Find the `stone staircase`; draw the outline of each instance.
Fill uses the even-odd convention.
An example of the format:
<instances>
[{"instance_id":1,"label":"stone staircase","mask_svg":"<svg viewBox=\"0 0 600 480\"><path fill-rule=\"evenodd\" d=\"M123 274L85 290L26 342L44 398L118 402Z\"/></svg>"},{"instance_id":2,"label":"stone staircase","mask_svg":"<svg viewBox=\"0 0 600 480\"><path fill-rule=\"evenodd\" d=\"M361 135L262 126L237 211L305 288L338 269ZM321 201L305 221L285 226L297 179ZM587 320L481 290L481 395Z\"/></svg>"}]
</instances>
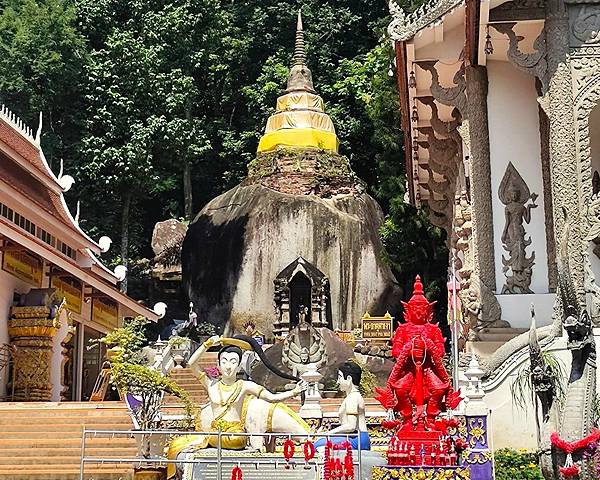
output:
<instances>
[{"instance_id":1,"label":"stone staircase","mask_svg":"<svg viewBox=\"0 0 600 480\"><path fill-rule=\"evenodd\" d=\"M173 368L169 375L173 380L189 394L193 402L198 405L205 405L208 401L208 395L196 377L189 368ZM203 369L216 367L217 363L217 352L207 352L200 358L200 367ZM165 399L165 405L177 405L181 403L178 398L168 395Z\"/></svg>"},{"instance_id":2,"label":"stone staircase","mask_svg":"<svg viewBox=\"0 0 600 480\"><path fill-rule=\"evenodd\" d=\"M469 341L466 345L466 351L477 355L481 358L489 358L495 351L506 343L519 335L528 331L528 328L487 328L481 330L478 341Z\"/></svg>"},{"instance_id":3,"label":"stone staircase","mask_svg":"<svg viewBox=\"0 0 600 480\"><path fill-rule=\"evenodd\" d=\"M87 402L54 403L46 402L24 403L9 402L0 404L0 480L75 480L80 478L80 465L82 434L84 428L103 430L128 430L132 428L130 419L124 404L120 402L91 403ZM86 439L86 456L113 458L124 457L135 457L137 453L136 441L131 437L99 437ZM109 464L86 464L84 474L85 480L129 480L133 478L133 468L127 465Z\"/></svg>"}]
</instances>

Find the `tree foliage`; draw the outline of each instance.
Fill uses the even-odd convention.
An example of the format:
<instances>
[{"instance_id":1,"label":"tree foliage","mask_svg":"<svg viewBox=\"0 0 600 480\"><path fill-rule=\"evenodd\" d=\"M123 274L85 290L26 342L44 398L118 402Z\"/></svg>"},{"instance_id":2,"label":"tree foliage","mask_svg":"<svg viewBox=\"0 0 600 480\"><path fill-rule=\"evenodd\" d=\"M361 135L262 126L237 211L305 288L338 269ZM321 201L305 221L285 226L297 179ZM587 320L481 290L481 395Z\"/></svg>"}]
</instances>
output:
<instances>
[{"instance_id":1,"label":"tree foliage","mask_svg":"<svg viewBox=\"0 0 600 480\"><path fill-rule=\"evenodd\" d=\"M242 0L234 2L217 0L0 0L0 99L34 125L39 110L48 118L42 143L49 160L64 158L67 171L78 179L68 202L82 201L81 224L94 237L109 233L118 246L106 260L116 263L151 255L149 241L154 223L167 218L190 217L210 199L234 186L244 177L276 98L284 88L293 46L297 9L302 7L309 62L318 92L323 96L341 142L341 153L349 157L353 168L381 204L387 216L382 233L388 259L401 285L407 288L416 273L422 273L426 282L433 285L432 295L444 292L446 256L444 235L428 223L425 214L404 203L406 178L391 43L384 33L389 19L385 0Z\"/></svg>"}]
</instances>

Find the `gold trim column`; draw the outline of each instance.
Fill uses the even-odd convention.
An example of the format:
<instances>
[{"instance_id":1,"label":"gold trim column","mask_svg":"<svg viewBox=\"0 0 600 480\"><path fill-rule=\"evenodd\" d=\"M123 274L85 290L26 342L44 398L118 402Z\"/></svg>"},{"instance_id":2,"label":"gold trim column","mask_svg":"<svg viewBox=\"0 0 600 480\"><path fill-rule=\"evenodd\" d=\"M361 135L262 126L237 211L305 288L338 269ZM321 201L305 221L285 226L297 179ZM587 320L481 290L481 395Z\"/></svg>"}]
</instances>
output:
<instances>
[{"instance_id":1,"label":"gold trim column","mask_svg":"<svg viewBox=\"0 0 600 480\"><path fill-rule=\"evenodd\" d=\"M59 330L58 312L54 318L50 318L51 309L45 306L16 306L11 308L11 314L8 323L8 331L11 345L15 346L14 361L15 374L14 401L50 401L52 396L51 370L53 338Z\"/></svg>"}]
</instances>

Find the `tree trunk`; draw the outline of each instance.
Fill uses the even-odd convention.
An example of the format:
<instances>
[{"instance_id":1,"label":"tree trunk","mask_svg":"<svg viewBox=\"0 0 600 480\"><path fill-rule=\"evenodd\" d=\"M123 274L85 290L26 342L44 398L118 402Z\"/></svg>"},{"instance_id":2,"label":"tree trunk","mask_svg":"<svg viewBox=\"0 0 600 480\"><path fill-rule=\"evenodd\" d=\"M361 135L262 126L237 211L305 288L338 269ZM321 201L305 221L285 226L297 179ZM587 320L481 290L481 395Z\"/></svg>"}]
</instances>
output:
<instances>
[{"instance_id":1,"label":"tree trunk","mask_svg":"<svg viewBox=\"0 0 600 480\"><path fill-rule=\"evenodd\" d=\"M122 265L128 268L128 261L129 225L129 218L132 200L132 192L128 192L124 194L123 201L123 206L121 222L121 259ZM120 289L123 293L127 293L127 275L120 285Z\"/></svg>"},{"instance_id":2,"label":"tree trunk","mask_svg":"<svg viewBox=\"0 0 600 480\"><path fill-rule=\"evenodd\" d=\"M192 180L192 171L190 161L186 158L184 161L183 178L184 200L184 215L187 220L193 220L193 203Z\"/></svg>"},{"instance_id":3,"label":"tree trunk","mask_svg":"<svg viewBox=\"0 0 600 480\"><path fill-rule=\"evenodd\" d=\"M184 158L183 175L184 205L184 215L187 220L192 221L193 219L193 201L191 160L187 153ZM185 117L189 125L192 120L191 103L189 100L186 104Z\"/></svg>"}]
</instances>

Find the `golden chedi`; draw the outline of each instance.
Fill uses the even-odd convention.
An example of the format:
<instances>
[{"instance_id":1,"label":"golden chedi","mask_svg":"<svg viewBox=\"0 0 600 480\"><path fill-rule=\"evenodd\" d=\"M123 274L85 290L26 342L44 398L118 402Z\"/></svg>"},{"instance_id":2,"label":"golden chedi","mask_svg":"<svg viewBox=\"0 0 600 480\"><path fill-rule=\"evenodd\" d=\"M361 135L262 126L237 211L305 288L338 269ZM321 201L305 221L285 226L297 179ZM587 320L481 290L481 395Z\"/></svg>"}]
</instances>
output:
<instances>
[{"instance_id":1,"label":"golden chedi","mask_svg":"<svg viewBox=\"0 0 600 480\"><path fill-rule=\"evenodd\" d=\"M297 24L296 42L292 65L289 75L285 94L277 99L276 113L269 117L264 134L259 142L258 153L268 152L280 147L303 147L331 151L337 153L339 144L333 123L330 118L324 111L324 103L321 97L314 91L311 70L307 67L301 16L299 12Z\"/></svg>"}]
</instances>

